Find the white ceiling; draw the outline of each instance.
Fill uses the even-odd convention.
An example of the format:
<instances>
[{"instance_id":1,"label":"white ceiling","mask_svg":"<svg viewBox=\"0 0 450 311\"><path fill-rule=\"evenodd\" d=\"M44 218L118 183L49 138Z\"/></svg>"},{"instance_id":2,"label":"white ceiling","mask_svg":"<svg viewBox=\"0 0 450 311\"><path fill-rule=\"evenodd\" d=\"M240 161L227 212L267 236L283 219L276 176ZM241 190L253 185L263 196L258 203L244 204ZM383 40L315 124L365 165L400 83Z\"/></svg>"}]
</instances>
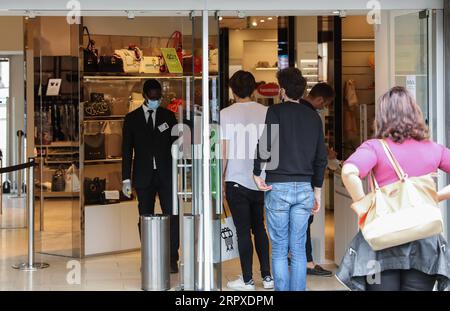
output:
<instances>
[{"instance_id":1,"label":"white ceiling","mask_svg":"<svg viewBox=\"0 0 450 311\"><path fill-rule=\"evenodd\" d=\"M293 16L308 15L329 15L331 11L339 9L346 10L349 15L358 15L369 10L366 6L371 2L366 0L281 0L274 0L270 1L264 0L185 0L128 0L124 1L102 0L69 0L65 1L59 0L0 0L0 15L24 15L26 11L42 11L42 15L50 15L53 10L65 15L70 8L70 4L80 4L83 15L114 15L123 14L124 10L141 11L146 15L154 15L159 16L172 15L177 11L184 15L193 10L223 11L219 14L228 16L237 15L237 11L243 11L247 16L254 15L289 15ZM379 0L382 10L401 9L421 9L430 8L443 9L443 0Z\"/></svg>"}]
</instances>

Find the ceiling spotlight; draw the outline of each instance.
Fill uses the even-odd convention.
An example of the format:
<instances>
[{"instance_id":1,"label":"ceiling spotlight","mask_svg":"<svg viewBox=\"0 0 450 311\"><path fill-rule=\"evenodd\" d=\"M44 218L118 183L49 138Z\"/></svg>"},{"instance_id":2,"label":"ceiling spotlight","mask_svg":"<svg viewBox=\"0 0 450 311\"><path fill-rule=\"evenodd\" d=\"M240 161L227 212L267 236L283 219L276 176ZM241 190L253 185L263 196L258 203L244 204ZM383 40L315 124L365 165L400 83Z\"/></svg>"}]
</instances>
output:
<instances>
[{"instance_id":1,"label":"ceiling spotlight","mask_svg":"<svg viewBox=\"0 0 450 311\"><path fill-rule=\"evenodd\" d=\"M263 19L261 19L260 22L263 23L266 21Z\"/></svg>"},{"instance_id":2,"label":"ceiling spotlight","mask_svg":"<svg viewBox=\"0 0 450 311\"><path fill-rule=\"evenodd\" d=\"M341 14L340 13L340 11L338 10L336 10L332 12L332 14L337 15Z\"/></svg>"},{"instance_id":3,"label":"ceiling spotlight","mask_svg":"<svg viewBox=\"0 0 450 311\"><path fill-rule=\"evenodd\" d=\"M125 11L127 14L128 19L134 19L135 17L135 13L132 11Z\"/></svg>"},{"instance_id":4,"label":"ceiling spotlight","mask_svg":"<svg viewBox=\"0 0 450 311\"><path fill-rule=\"evenodd\" d=\"M339 15L341 18L347 17L346 16L346 11L342 10L340 10Z\"/></svg>"},{"instance_id":5,"label":"ceiling spotlight","mask_svg":"<svg viewBox=\"0 0 450 311\"><path fill-rule=\"evenodd\" d=\"M268 17L268 20L272 20L273 18L272 17Z\"/></svg>"},{"instance_id":6,"label":"ceiling spotlight","mask_svg":"<svg viewBox=\"0 0 450 311\"><path fill-rule=\"evenodd\" d=\"M219 18L219 21L222 21L223 19L223 17L221 15Z\"/></svg>"},{"instance_id":7,"label":"ceiling spotlight","mask_svg":"<svg viewBox=\"0 0 450 311\"><path fill-rule=\"evenodd\" d=\"M239 11L237 15L239 18L245 18L245 13L241 11Z\"/></svg>"},{"instance_id":8,"label":"ceiling spotlight","mask_svg":"<svg viewBox=\"0 0 450 311\"><path fill-rule=\"evenodd\" d=\"M252 24L252 26L256 27L257 26L257 22L255 21L253 21Z\"/></svg>"}]
</instances>

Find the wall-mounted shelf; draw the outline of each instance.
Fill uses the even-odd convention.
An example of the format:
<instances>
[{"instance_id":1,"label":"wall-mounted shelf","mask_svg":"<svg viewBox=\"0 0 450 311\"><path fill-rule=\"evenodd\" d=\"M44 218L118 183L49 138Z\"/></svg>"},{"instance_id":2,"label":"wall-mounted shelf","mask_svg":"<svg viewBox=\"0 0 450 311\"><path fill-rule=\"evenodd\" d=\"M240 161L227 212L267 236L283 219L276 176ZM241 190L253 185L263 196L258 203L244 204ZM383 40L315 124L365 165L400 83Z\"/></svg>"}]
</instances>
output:
<instances>
[{"instance_id":1,"label":"wall-mounted shelf","mask_svg":"<svg viewBox=\"0 0 450 311\"><path fill-rule=\"evenodd\" d=\"M110 163L120 163L122 162L122 158L115 158L113 159L107 159L89 160L85 160L84 163L87 164L93 164Z\"/></svg>"},{"instance_id":2,"label":"wall-mounted shelf","mask_svg":"<svg viewBox=\"0 0 450 311\"><path fill-rule=\"evenodd\" d=\"M62 198L79 197L81 193L77 192L57 192L47 191L39 192L41 191L36 191L35 194L36 197L40 197L41 195L45 198Z\"/></svg>"},{"instance_id":3,"label":"wall-mounted shelf","mask_svg":"<svg viewBox=\"0 0 450 311\"><path fill-rule=\"evenodd\" d=\"M131 79L183 79L187 78L202 79L202 76L183 75L177 74L144 74L134 73L136 74L130 73L107 73L102 72L98 73L86 73L83 77L86 83L89 80L108 80ZM217 77L217 75L209 75L210 78Z\"/></svg>"},{"instance_id":4,"label":"wall-mounted shelf","mask_svg":"<svg viewBox=\"0 0 450 311\"><path fill-rule=\"evenodd\" d=\"M256 67L255 70L258 71L277 71L278 69L278 67Z\"/></svg>"},{"instance_id":5,"label":"wall-mounted shelf","mask_svg":"<svg viewBox=\"0 0 450 311\"><path fill-rule=\"evenodd\" d=\"M85 115L84 120L85 122L94 121L101 121L116 120L120 120L125 118L125 115L113 115L109 116L94 116L86 117Z\"/></svg>"}]
</instances>

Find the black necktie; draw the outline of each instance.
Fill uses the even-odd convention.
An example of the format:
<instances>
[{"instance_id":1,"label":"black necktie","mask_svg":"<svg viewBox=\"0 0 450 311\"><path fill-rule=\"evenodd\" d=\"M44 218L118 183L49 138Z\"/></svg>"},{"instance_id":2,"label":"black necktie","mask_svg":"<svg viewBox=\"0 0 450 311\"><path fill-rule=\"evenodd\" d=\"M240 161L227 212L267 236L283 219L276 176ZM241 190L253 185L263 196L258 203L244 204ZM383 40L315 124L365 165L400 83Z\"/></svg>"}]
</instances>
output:
<instances>
[{"instance_id":1,"label":"black necktie","mask_svg":"<svg viewBox=\"0 0 450 311\"><path fill-rule=\"evenodd\" d=\"M152 110L148 110L149 117L148 118L147 122L147 126L150 132L154 131L153 130L153 121L152 114L155 112Z\"/></svg>"}]
</instances>

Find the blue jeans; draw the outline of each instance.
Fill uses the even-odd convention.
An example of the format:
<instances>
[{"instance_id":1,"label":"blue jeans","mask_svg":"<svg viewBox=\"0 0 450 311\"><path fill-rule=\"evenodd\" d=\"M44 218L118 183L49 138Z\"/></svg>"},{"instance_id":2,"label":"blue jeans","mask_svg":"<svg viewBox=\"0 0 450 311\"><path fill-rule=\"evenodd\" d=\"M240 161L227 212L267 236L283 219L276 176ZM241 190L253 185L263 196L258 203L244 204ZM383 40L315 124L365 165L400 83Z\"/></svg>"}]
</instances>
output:
<instances>
[{"instance_id":1,"label":"blue jeans","mask_svg":"<svg viewBox=\"0 0 450 311\"><path fill-rule=\"evenodd\" d=\"M311 184L307 182L284 182L282 183L267 183L272 186L272 190L265 193L265 206L268 230L272 245L272 266L276 291L304 291L306 288L306 252L305 247L308 222L314 203L314 193ZM291 251L291 270L289 274L288 259L288 252Z\"/></svg>"}]
</instances>

